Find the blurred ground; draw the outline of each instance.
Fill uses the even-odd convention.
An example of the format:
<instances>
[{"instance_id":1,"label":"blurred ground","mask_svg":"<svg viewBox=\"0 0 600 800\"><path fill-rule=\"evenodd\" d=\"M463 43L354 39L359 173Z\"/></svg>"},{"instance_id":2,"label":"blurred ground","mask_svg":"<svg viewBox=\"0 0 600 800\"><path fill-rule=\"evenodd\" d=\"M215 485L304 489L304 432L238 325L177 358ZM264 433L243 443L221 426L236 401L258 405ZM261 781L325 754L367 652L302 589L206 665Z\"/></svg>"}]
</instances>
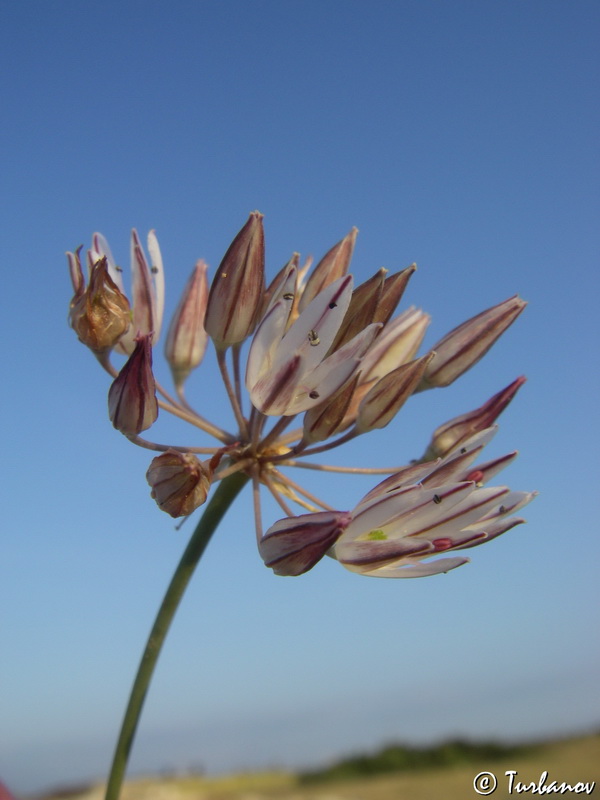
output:
<instances>
[{"instance_id":1,"label":"blurred ground","mask_svg":"<svg viewBox=\"0 0 600 800\"><path fill-rule=\"evenodd\" d=\"M488 795L495 800L542 795L566 797L600 795L600 734L592 736L544 745L530 755L505 758L493 762L425 771L399 773L358 780L331 782L302 786L295 775L282 773L265 773L212 778L193 776L175 776L137 779L127 782L121 800L466 800ZM73 789L47 795L54 800L102 800L102 786L98 785L82 790ZM473 785L474 778L481 772L493 772L499 784L494 792L477 794ZM506 771L516 771L511 789ZM569 784L573 788L561 787L563 783Z\"/></svg>"}]
</instances>

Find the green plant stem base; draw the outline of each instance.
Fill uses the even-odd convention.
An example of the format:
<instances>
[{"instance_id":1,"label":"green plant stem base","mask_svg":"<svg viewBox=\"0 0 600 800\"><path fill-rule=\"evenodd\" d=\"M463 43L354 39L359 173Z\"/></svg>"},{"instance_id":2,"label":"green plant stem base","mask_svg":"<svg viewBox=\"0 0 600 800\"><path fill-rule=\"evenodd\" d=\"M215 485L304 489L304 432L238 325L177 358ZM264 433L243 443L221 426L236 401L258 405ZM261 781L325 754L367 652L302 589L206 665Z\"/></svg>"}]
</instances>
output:
<instances>
[{"instance_id":1,"label":"green plant stem base","mask_svg":"<svg viewBox=\"0 0 600 800\"><path fill-rule=\"evenodd\" d=\"M248 475L237 472L222 480L208 504L187 545L166 592L152 628L135 678L116 746L105 795L106 800L118 800L137 727L149 685L163 644L184 592L209 541L221 520L232 503L248 480Z\"/></svg>"}]
</instances>

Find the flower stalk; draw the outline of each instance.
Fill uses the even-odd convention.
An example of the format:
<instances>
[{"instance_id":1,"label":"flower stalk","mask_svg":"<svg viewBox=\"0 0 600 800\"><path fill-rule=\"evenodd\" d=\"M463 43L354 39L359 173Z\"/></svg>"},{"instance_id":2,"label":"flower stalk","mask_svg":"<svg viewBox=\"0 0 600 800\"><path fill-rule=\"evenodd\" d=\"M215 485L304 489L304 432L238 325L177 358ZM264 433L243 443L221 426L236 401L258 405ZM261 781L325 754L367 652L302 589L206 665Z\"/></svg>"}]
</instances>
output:
<instances>
[{"instance_id":1,"label":"flower stalk","mask_svg":"<svg viewBox=\"0 0 600 800\"><path fill-rule=\"evenodd\" d=\"M131 750L148 688L163 645L180 602L199 561L219 523L237 496L248 480L248 476L238 471L222 481L209 502L186 547L165 594L148 638L133 685L117 742L106 788L105 800L118 800Z\"/></svg>"}]
</instances>

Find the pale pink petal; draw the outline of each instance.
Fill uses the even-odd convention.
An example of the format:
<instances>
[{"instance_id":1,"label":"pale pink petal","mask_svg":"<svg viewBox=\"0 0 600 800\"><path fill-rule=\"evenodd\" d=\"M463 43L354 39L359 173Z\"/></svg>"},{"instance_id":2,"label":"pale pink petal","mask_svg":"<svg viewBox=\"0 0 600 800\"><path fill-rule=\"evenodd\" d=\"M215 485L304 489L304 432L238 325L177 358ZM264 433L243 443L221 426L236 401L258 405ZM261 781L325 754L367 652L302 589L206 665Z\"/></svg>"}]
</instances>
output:
<instances>
[{"instance_id":1,"label":"pale pink petal","mask_svg":"<svg viewBox=\"0 0 600 800\"><path fill-rule=\"evenodd\" d=\"M493 477L514 461L518 454L517 450L513 452L492 460L478 464L471 468L467 468L463 470L456 475L456 479L461 480L472 480L479 484L485 484Z\"/></svg>"},{"instance_id":2,"label":"pale pink petal","mask_svg":"<svg viewBox=\"0 0 600 800\"><path fill-rule=\"evenodd\" d=\"M412 578L425 577L437 574L445 573L451 570L468 563L471 559L457 557L455 558L442 558L427 562L417 561L408 563L403 561L395 565L391 565L373 570L360 570L363 575L372 577L387 578Z\"/></svg>"},{"instance_id":3,"label":"pale pink petal","mask_svg":"<svg viewBox=\"0 0 600 800\"><path fill-rule=\"evenodd\" d=\"M430 316L415 307L411 307L386 324L383 330L363 360L362 371L362 380L366 382L382 377L403 364L407 363L416 355L430 321Z\"/></svg>"},{"instance_id":4,"label":"pale pink petal","mask_svg":"<svg viewBox=\"0 0 600 800\"><path fill-rule=\"evenodd\" d=\"M383 541L357 541L338 543L335 547L336 558L345 566L354 566L373 567L378 564L386 564L405 558L425 553L434 549L431 543L425 540L409 539L399 539Z\"/></svg>"},{"instance_id":5,"label":"pale pink petal","mask_svg":"<svg viewBox=\"0 0 600 800\"><path fill-rule=\"evenodd\" d=\"M276 367L293 353L301 354L305 360L305 371L312 370L324 359L337 333L350 302L352 291L352 276L348 275L337 280L328 286L314 299L300 315L283 338L279 347L276 359Z\"/></svg>"},{"instance_id":6,"label":"pale pink petal","mask_svg":"<svg viewBox=\"0 0 600 800\"><path fill-rule=\"evenodd\" d=\"M164 309L165 287L164 269L162 257L155 231L151 230L147 237L147 245L151 263L150 270L154 291L154 301L155 305L153 314L154 328L154 334L153 341L155 344L159 337L162 325Z\"/></svg>"},{"instance_id":7,"label":"pale pink petal","mask_svg":"<svg viewBox=\"0 0 600 800\"><path fill-rule=\"evenodd\" d=\"M290 415L306 411L322 402L336 392L352 375L360 363L361 356L369 346L381 325L376 323L368 326L345 345L336 351L312 371L304 374L293 402L287 409L286 414Z\"/></svg>"},{"instance_id":8,"label":"pale pink petal","mask_svg":"<svg viewBox=\"0 0 600 800\"><path fill-rule=\"evenodd\" d=\"M400 538L406 535L406 531L413 533L427 528L440 517L440 506L443 505L446 513L450 513L455 506L469 498L474 491L474 484L464 483L430 489L417 485L385 496L380 500L356 508L353 513L353 519L344 534L343 542L369 536L372 531L382 531L387 538Z\"/></svg>"},{"instance_id":9,"label":"pale pink petal","mask_svg":"<svg viewBox=\"0 0 600 800\"><path fill-rule=\"evenodd\" d=\"M371 490L362 498L357 507L361 506L384 495L420 482L425 479L440 462L439 458L437 461L429 462L418 464L410 465L396 472L381 482Z\"/></svg>"},{"instance_id":10,"label":"pale pink petal","mask_svg":"<svg viewBox=\"0 0 600 800\"><path fill-rule=\"evenodd\" d=\"M465 549L476 546L484 542L490 541L515 527L526 522L525 519L518 517L511 517L506 519L504 518L495 520L494 522L490 522L481 527L481 532L485 534L485 538L461 546L460 549Z\"/></svg>"},{"instance_id":11,"label":"pale pink petal","mask_svg":"<svg viewBox=\"0 0 600 800\"><path fill-rule=\"evenodd\" d=\"M495 487L476 489L448 508L443 493L446 487L439 487L437 496L441 501L437 506L437 517L434 509L429 506L419 515L407 520L403 518L397 522L402 525L402 536L422 536L426 535L428 539L452 536L453 531L460 530L479 521L490 511L501 503L503 498L509 494L509 489L505 487ZM393 536L386 526L381 526L388 535Z\"/></svg>"},{"instance_id":12,"label":"pale pink petal","mask_svg":"<svg viewBox=\"0 0 600 800\"><path fill-rule=\"evenodd\" d=\"M286 327L292 304L282 299L275 303L263 318L253 338L248 357L245 382L254 404L254 397L255 387L259 380L273 371L276 354ZM296 353L291 353L292 358Z\"/></svg>"},{"instance_id":13,"label":"pale pink petal","mask_svg":"<svg viewBox=\"0 0 600 800\"><path fill-rule=\"evenodd\" d=\"M303 372L303 365L301 356L295 355L284 363L276 370L266 375L256 383L251 392L252 403L261 412L268 415L284 415L291 404L297 389L298 383Z\"/></svg>"},{"instance_id":14,"label":"pale pink petal","mask_svg":"<svg viewBox=\"0 0 600 800\"><path fill-rule=\"evenodd\" d=\"M505 516L523 508L531 502L537 496L538 492L529 492L511 491L502 497L500 505L490 511L480 518L480 522L483 522Z\"/></svg>"}]
</instances>

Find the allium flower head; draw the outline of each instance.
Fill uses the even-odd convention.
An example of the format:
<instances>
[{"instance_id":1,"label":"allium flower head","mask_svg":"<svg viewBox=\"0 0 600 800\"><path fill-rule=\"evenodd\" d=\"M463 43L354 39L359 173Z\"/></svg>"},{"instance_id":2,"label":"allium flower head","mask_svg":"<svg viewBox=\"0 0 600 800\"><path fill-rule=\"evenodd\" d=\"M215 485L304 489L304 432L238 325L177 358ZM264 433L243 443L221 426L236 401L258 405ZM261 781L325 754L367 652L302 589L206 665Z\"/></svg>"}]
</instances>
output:
<instances>
[{"instance_id":1,"label":"allium flower head","mask_svg":"<svg viewBox=\"0 0 600 800\"><path fill-rule=\"evenodd\" d=\"M227 250L209 286L208 265L198 260L174 314L166 337L165 352L176 390L171 394L155 379L152 355L158 341L164 302L163 264L155 234L148 235L149 261L134 230L131 239L132 286L131 305L127 301L120 271L103 236L95 233L87 257L90 278L86 289L78 252L67 254L75 292L71 307L70 323L114 379L109 390L109 416L114 426L137 445L158 452L146 473L153 499L171 516L187 516L206 500L213 484L239 472L252 482L255 532L261 557L279 575L300 575L328 554L352 572L379 577L414 577L446 572L468 560L460 555L429 561L429 556L473 547L500 535L524 520L513 514L532 499L535 493L513 492L504 486L490 487L486 483L517 456L513 453L473 465L497 429L492 425L525 380L519 378L476 410L463 414L436 428L423 459L404 466L357 467L317 464L310 458L394 422L402 406L421 390L448 385L475 364L523 310L525 303L516 296L468 320L419 356L430 317L413 306L395 313L416 265L391 273L381 267L357 287L349 270L357 235L356 227L334 245L309 273L312 258L302 264L296 252L270 283L266 284L263 215L253 211ZM289 471L298 468L386 476L350 510L338 510L291 478ZM183 394L185 380L201 365L209 339L213 345L232 419L213 422ZM159 407L193 427L195 435L185 443L160 443L139 436L157 421ZM264 530L260 496L265 490L275 499L285 516ZM119 368L111 362L110 351L129 357ZM213 392L213 378L203 384Z\"/></svg>"}]
</instances>

